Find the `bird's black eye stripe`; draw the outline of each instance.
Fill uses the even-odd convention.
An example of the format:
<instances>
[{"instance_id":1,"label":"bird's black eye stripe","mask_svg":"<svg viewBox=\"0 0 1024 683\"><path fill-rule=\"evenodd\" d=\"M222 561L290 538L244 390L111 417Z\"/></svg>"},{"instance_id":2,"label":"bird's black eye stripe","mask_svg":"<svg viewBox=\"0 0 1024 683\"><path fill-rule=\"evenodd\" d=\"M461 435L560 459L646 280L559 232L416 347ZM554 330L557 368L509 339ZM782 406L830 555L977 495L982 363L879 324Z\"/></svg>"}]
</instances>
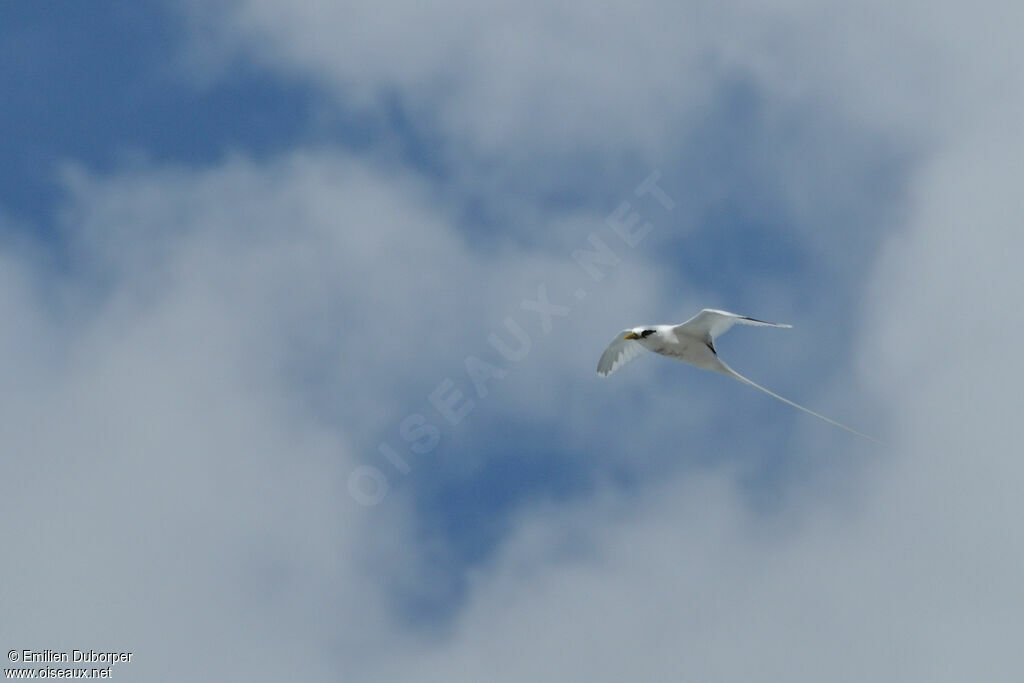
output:
<instances>
[{"instance_id":1,"label":"bird's black eye stripe","mask_svg":"<svg viewBox=\"0 0 1024 683\"><path fill-rule=\"evenodd\" d=\"M645 338L654 333L654 330L645 330L643 331L642 331L640 336L644 338Z\"/></svg>"}]
</instances>

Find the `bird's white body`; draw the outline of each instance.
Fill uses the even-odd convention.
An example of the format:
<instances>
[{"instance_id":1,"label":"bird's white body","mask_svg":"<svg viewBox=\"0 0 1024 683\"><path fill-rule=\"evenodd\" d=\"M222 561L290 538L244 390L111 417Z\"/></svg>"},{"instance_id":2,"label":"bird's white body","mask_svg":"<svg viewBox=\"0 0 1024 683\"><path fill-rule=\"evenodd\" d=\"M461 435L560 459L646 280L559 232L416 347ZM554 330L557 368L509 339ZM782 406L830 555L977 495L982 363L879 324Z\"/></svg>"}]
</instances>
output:
<instances>
[{"instance_id":1,"label":"bird's white body","mask_svg":"<svg viewBox=\"0 0 1024 683\"><path fill-rule=\"evenodd\" d=\"M688 363L702 369L714 371L730 376L798 409L852 433L878 443L876 439L810 410L755 383L733 370L720 359L714 345L715 339L736 324L789 328L788 324L767 322L715 309L705 309L689 320L679 325L654 325L623 330L608 346L598 363L597 372L601 377L606 377L637 356L644 349Z\"/></svg>"},{"instance_id":2,"label":"bird's white body","mask_svg":"<svg viewBox=\"0 0 1024 683\"><path fill-rule=\"evenodd\" d=\"M711 370L718 370L721 363L718 359L715 351L702 338L687 331L682 326L664 325L654 325L647 329L654 329L656 333L637 340L643 347L653 352L683 361L702 369Z\"/></svg>"}]
</instances>

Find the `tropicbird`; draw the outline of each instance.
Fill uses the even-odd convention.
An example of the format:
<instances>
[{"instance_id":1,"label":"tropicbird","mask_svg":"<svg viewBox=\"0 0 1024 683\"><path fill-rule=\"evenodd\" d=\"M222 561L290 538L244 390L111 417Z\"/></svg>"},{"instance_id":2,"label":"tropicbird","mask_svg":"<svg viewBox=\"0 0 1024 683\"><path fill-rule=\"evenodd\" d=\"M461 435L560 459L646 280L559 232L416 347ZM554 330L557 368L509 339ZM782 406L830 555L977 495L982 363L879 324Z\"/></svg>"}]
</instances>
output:
<instances>
[{"instance_id":1,"label":"tropicbird","mask_svg":"<svg viewBox=\"0 0 1024 683\"><path fill-rule=\"evenodd\" d=\"M858 436L880 444L876 439L811 410L771 391L734 371L719 358L713 342L736 324L785 328L792 328L789 324L769 322L716 309L703 309L700 313L683 323L676 325L652 325L623 330L609 345L600 358L597 368L598 375L606 377L639 355L643 348L690 364L702 369L718 372L740 381L798 409Z\"/></svg>"}]
</instances>

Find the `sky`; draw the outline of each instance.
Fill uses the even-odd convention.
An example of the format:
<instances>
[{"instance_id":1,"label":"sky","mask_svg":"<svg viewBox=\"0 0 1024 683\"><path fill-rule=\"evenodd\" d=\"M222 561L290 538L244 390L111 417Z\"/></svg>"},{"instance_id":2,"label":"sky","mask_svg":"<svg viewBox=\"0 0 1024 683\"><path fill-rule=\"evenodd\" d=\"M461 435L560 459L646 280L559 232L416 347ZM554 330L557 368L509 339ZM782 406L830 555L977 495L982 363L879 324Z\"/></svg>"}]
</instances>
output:
<instances>
[{"instance_id":1,"label":"sky","mask_svg":"<svg viewBox=\"0 0 1024 683\"><path fill-rule=\"evenodd\" d=\"M130 3L0 3L0 457L1 641L11 652L132 651L111 673L118 680L520 681L525 680L1018 681L1021 669L1024 475L1018 432L1024 322L1020 321L1024 88L1020 3L746 1L332 3L271 0ZM720 355L748 378L885 442L861 440L727 378L647 354L605 380L593 372L603 348L623 327L684 320L706 306L793 324L793 330L738 328L716 342Z\"/></svg>"}]
</instances>

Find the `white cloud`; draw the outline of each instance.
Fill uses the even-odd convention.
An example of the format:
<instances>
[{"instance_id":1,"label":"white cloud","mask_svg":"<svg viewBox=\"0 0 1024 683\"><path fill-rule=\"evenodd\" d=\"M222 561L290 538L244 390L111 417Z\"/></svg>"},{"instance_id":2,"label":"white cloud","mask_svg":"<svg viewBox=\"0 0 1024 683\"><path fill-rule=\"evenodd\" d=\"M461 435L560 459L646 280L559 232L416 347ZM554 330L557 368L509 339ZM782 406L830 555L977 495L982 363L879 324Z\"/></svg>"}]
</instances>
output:
<instances>
[{"instance_id":1,"label":"white cloud","mask_svg":"<svg viewBox=\"0 0 1024 683\"><path fill-rule=\"evenodd\" d=\"M431 165L444 170L442 183L470 215L477 205L517 230L494 230L506 240L551 241L551 210L543 201L573 198L594 211L604 211L635 175L659 168L681 197L668 229L679 239L708 226L722 209L746 210L750 222L772 224L783 246L795 240L838 281L856 277L881 228L863 226L886 216L871 181L899 185L905 161L932 137L918 122L941 104L914 86L934 62L931 45L895 44L906 17L882 3L862 11L785 0L725 6L697 3L634 2L574 3L489 3L486 7L462 2L371 4L244 0L188 5L195 52L211 50L221 56L205 61L203 71L215 73L230 59L245 59L273 72L314 82L344 113L387 123L401 110L393 136L381 135L380 156L406 144L428 148Z\"/></svg>"},{"instance_id":2,"label":"white cloud","mask_svg":"<svg viewBox=\"0 0 1024 683\"><path fill-rule=\"evenodd\" d=\"M411 2L387 5L310 2L290 4L257 1L193 7L195 25L204 32L213 21L221 30L215 41L241 46L246 56L272 68L307 73L334 90L347 103L373 107L383 98L397 93L415 116L431 120L463 144L520 158L552 148L561 154L571 152L581 140L589 145L599 140L620 149L624 143L650 150L665 145L667 130L689 114L680 104L699 100L711 83L715 54L708 54L697 24L686 17L688 8L660 3L609 3L591 7L552 3L492 3L486 6L458 1L427 5Z\"/></svg>"},{"instance_id":3,"label":"white cloud","mask_svg":"<svg viewBox=\"0 0 1024 683\"><path fill-rule=\"evenodd\" d=\"M633 5L606 10L445 4L434 10L253 2L231 4L220 28L280 68L305 70L364 106L396 90L415 111L436 117L455 145L523 169L533 151L628 149L653 158L672 145L724 72L743 70L779 102L821 103L923 150L902 230L891 236L860 302L871 327L858 340L860 370L890 420L891 450L880 452L836 434L827 442L788 437L812 489L787 492L772 517L754 511L737 489L740 465L690 478L663 467L662 482L596 492L567 504L526 505L501 550L473 572L466 600L444 632L417 633L394 621L392 587L422 581L408 490L369 510L353 505L345 489L346 475L402 417L444 377L459 378L466 355L488 356L487 335L516 315L538 343L481 408L528 420L568 414L575 446L602 458L676 458L676 450L716 448L715 420L729 408L711 399L684 413L660 398L680 392L653 361L614 387L583 384L609 334L624 324L699 308L701 291L671 289L665 273L635 250L598 286L586 279L568 253L595 228L612 241L601 212L541 216L558 234L532 245L478 250L455 227L454 211L421 180L391 167L373 168L328 154L299 153L261 165L238 158L207 170L138 168L104 178L68 171L69 203L60 221L75 265L63 276L10 246L2 252L2 357L5 469L0 498L7 557L0 594L14 620L0 630L13 647L135 649L139 662L122 666L122 676L161 679L176 666L202 667L207 678L279 679L286 664L297 679L347 674L364 680L610 680L655 678L799 680L1013 680L1021 599L1016 584L1024 554L1015 527L1024 472L1016 451L1018 305L1020 113L1012 17L959 12L954 6L868 11L787 3L730 9ZM542 284L563 300L579 286L594 287L555 340L519 304ZM413 467L472 468L469 449L433 452ZM787 168L787 200L799 207L808 172ZM662 455L632 450L636 442L671 444ZM768 285L760 295L769 311L783 296ZM643 379L652 393L621 401ZM688 402L713 384L696 378ZM406 329L423 339L410 349Z\"/></svg>"},{"instance_id":4,"label":"white cloud","mask_svg":"<svg viewBox=\"0 0 1024 683\"><path fill-rule=\"evenodd\" d=\"M308 320L318 304L318 280L306 268L329 266L329 257L316 261L314 236L300 224L290 240L277 239L265 229L280 218L269 211L289 205L288 182L254 208L269 179L238 163L208 174L147 174L75 181L64 227L77 258L74 274L61 276L19 252L20 265L5 271L3 360L5 472L2 497L5 555L3 602L10 614L2 634L16 649L133 649L135 662L120 665L121 677L154 681L180 669L219 679L245 669L247 678L279 678L282 665L305 677L325 677L337 664L321 653L339 643L372 645L386 618L371 569L377 557L401 557L404 521L383 511L374 519L355 516L343 484L354 459L345 434L325 429L294 408L293 388L280 368L297 319ZM360 617L358 625L337 618L341 614Z\"/></svg>"},{"instance_id":5,"label":"white cloud","mask_svg":"<svg viewBox=\"0 0 1024 683\"><path fill-rule=\"evenodd\" d=\"M187 14L194 31L193 51L214 56L197 63L215 73L223 61L241 57L286 74L311 78L336 95L343 106L372 111L396 97L414 117L413 125L439 129L452 147L471 158L499 155L506 165L528 164L541 155L561 173L564 163L593 156L602 161L672 159L695 121L706 114L716 92L736 79L748 80L769 95L767 107L851 113L861 124L872 123L918 141L956 124L965 112L963 94L989 96L998 85L987 57L1013 51L1009 28L1018 9L1004 2L965 15L955 5L814 3L803 0L762 0L732 4L613 1L590 5L567 2L501 2L484 5L455 0L425 4L416 2L335 4L316 0L282 3L271 0L240 0L216 4L192 3ZM970 48L988 35L991 49L976 52Z\"/></svg>"}]
</instances>

